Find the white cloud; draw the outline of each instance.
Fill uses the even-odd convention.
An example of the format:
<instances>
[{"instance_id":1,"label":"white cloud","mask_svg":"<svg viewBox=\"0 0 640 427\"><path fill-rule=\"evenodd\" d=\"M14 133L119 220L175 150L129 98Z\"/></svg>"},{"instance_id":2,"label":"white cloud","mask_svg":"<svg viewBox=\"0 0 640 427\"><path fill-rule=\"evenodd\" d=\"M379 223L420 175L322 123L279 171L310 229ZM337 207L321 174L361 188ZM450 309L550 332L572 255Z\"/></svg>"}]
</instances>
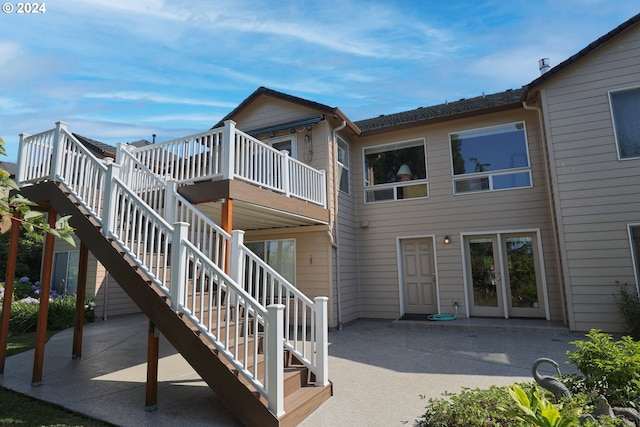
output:
<instances>
[{"instance_id":1,"label":"white cloud","mask_svg":"<svg viewBox=\"0 0 640 427\"><path fill-rule=\"evenodd\" d=\"M235 104L227 102L213 101L192 98L176 97L140 92L126 92L119 91L115 92L90 92L83 96L86 98L102 99L120 101L144 101L156 103L171 104L181 104L190 105L231 108L235 107Z\"/></svg>"}]
</instances>

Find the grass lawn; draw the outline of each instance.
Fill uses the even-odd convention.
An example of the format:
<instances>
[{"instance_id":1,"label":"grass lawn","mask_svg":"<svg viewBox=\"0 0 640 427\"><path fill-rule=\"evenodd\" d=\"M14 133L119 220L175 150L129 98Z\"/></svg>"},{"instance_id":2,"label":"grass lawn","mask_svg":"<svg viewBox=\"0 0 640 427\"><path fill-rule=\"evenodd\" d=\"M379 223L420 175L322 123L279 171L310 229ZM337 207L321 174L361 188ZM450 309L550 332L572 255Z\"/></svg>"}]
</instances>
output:
<instances>
[{"instance_id":1,"label":"grass lawn","mask_svg":"<svg viewBox=\"0 0 640 427\"><path fill-rule=\"evenodd\" d=\"M15 426L26 427L45 426L49 427L60 426L74 426L97 427L112 426L112 424L93 419L74 413L54 404L43 402L26 395L21 394L0 386L0 426ZM7 357L33 348L35 343L35 331L23 334L10 336L7 348ZM59 331L47 331L47 340L54 334Z\"/></svg>"}]
</instances>

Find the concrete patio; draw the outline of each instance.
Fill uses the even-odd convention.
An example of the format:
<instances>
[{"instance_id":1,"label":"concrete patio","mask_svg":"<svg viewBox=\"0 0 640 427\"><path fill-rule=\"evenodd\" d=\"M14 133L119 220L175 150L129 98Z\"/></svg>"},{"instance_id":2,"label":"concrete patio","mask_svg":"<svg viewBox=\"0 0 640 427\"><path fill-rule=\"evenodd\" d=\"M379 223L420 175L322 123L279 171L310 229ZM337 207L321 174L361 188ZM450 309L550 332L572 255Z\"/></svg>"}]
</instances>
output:
<instances>
[{"instance_id":1,"label":"concrete patio","mask_svg":"<svg viewBox=\"0 0 640 427\"><path fill-rule=\"evenodd\" d=\"M419 397L440 397L444 391L459 392L462 387L485 388L491 385L507 385L520 381L531 381L530 367L537 357L548 357L558 361L563 372L573 372L570 365L565 365L567 351L576 349L570 342L584 337L584 333L571 333L561 325L543 321L492 319L458 319L451 322L359 320L330 333L330 377L334 385L334 396L306 419L300 426L413 426L424 411L426 400ZM31 386L33 350L7 358L4 376L0 376L2 386L120 426L235 426L239 425L218 401L213 393L178 353L162 338L160 345L158 408L155 412L145 412L146 347L148 322L143 315L131 315L88 324L84 330L82 359L71 359L72 328L58 333L46 344L43 383L35 388Z\"/></svg>"}]
</instances>

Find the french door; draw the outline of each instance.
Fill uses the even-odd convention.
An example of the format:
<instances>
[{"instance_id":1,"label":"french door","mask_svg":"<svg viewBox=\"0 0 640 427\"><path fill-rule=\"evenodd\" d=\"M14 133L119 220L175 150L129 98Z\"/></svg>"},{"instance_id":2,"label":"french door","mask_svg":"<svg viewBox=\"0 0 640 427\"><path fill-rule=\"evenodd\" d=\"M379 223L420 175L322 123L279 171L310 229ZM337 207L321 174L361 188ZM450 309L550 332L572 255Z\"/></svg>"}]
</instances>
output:
<instances>
[{"instance_id":1,"label":"french door","mask_svg":"<svg viewBox=\"0 0 640 427\"><path fill-rule=\"evenodd\" d=\"M539 253L537 234L533 232L523 232L521 233L506 233L465 236L466 281L469 299L469 310L471 316L502 317L546 317L544 284Z\"/></svg>"}]
</instances>

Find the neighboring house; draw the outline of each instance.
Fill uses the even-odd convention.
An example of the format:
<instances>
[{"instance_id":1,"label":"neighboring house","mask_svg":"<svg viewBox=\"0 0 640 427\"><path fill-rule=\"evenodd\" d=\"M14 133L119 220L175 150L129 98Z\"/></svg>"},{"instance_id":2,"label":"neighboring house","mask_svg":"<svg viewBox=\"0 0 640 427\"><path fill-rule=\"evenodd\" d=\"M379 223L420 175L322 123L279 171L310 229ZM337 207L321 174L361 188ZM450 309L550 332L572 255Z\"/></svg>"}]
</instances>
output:
<instances>
[{"instance_id":1,"label":"neighboring house","mask_svg":"<svg viewBox=\"0 0 640 427\"><path fill-rule=\"evenodd\" d=\"M239 181L210 180L182 187L179 192L224 228L245 230L244 242L309 297L329 295L329 327L339 327L358 318L391 319L457 311L463 317L530 318L564 322L572 331L599 328L609 331L623 330L615 299L618 289L616 282L629 283L637 290L640 236L640 145L637 115L640 108L640 14L522 88L353 122L340 109L261 87L212 128L219 128L232 119L236 128L280 150L286 150L290 157L327 175L324 205L309 203L268 191L271 184L258 188ZM137 310L115 286L104 287L109 277L95 261L97 316L119 314ZM102 156L114 156L115 149L78 136L82 142L100 150ZM253 173L267 175L273 172L256 169ZM144 141L132 145L143 147L150 144Z\"/></svg>"}]
</instances>

